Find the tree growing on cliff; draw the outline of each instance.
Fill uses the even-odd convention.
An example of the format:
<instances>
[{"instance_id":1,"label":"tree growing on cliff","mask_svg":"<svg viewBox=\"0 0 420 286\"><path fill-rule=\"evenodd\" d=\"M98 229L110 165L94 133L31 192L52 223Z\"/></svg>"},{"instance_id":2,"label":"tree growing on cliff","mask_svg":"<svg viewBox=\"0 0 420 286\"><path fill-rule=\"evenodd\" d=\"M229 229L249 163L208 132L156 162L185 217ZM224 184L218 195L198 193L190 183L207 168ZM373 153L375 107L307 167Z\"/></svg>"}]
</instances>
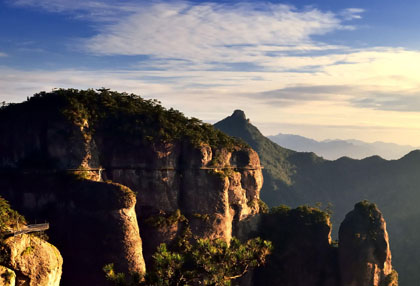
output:
<instances>
[{"instance_id":1,"label":"tree growing on cliff","mask_svg":"<svg viewBox=\"0 0 420 286\"><path fill-rule=\"evenodd\" d=\"M233 238L229 244L220 239L199 239L195 240L185 239L181 239L178 243L178 250L170 251L165 244L161 244L158 248L157 252L153 255L154 264L142 281L138 277L114 272L113 265L108 265L104 267L107 278L115 286L154 285L167 286L184 285L209 285L218 286L231 285L232 280L241 277L251 269L263 265L267 257L272 252L272 243L258 238L252 239L242 244L238 239Z\"/></svg>"}]
</instances>

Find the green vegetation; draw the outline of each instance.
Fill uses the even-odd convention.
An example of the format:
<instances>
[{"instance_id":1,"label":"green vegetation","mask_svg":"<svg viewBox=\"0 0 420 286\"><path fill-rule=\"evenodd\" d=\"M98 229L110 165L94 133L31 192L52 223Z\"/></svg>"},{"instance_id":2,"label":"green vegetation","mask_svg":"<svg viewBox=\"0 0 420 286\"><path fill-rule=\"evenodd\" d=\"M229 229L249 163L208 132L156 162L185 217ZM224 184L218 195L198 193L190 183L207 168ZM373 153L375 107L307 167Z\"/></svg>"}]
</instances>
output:
<instances>
[{"instance_id":1,"label":"green vegetation","mask_svg":"<svg viewBox=\"0 0 420 286\"><path fill-rule=\"evenodd\" d=\"M292 209L288 206L284 205L279 205L281 206L274 207L270 209L269 214L274 215L285 217L289 217L293 218L297 221L302 222L307 225L318 224L325 224L330 225L330 216L328 212L321 209L317 207L313 207L305 205Z\"/></svg>"},{"instance_id":2,"label":"green vegetation","mask_svg":"<svg viewBox=\"0 0 420 286\"><path fill-rule=\"evenodd\" d=\"M192 216L201 220L209 222L207 221L210 221L210 216L211 215L207 214L194 213Z\"/></svg>"},{"instance_id":3,"label":"green vegetation","mask_svg":"<svg viewBox=\"0 0 420 286\"><path fill-rule=\"evenodd\" d=\"M252 239L242 244L238 239L233 238L229 245L224 241L220 239L213 240L207 239L201 239L190 241L189 239L185 240L179 249L174 251L168 250L166 244L161 244L156 252L153 256L154 262L154 266L143 279L139 279L138 275L128 276L122 273L115 273L112 264L104 266L107 279L111 281L114 286L155 285L163 286L182 285L211 285L218 286L231 285L231 280L241 277L247 272L253 268L264 264L272 249L271 243L258 238Z\"/></svg>"},{"instance_id":4,"label":"green vegetation","mask_svg":"<svg viewBox=\"0 0 420 286\"><path fill-rule=\"evenodd\" d=\"M165 214L153 216L146 219L145 222L151 226L158 228L167 227L169 227L178 223L185 222L187 221L186 217L182 214L181 213L179 209L177 209L174 213L170 214Z\"/></svg>"},{"instance_id":5,"label":"green vegetation","mask_svg":"<svg viewBox=\"0 0 420 286\"><path fill-rule=\"evenodd\" d=\"M237 145L245 144L230 137L216 129L210 124L205 123L195 118L187 118L180 112L171 108L166 110L157 100L148 100L134 94L120 93L103 88L98 90L57 89L51 92L41 92L28 99L28 101L21 104L13 104L0 108L0 120L3 116L12 118L14 114L36 113L52 121L58 118L64 118L79 126L86 136L92 136L97 132L108 134L114 138L120 136L120 140L125 140L129 142L130 138L138 138L146 142L152 141L156 143L161 142L188 141L198 148L203 142L213 147L224 147L230 149Z\"/></svg>"},{"instance_id":6,"label":"green vegetation","mask_svg":"<svg viewBox=\"0 0 420 286\"><path fill-rule=\"evenodd\" d=\"M256 207L254 206L258 205L260 214L261 213L267 213L269 212L269 208L265 202L260 199L254 199L247 202L248 207Z\"/></svg>"},{"instance_id":7,"label":"green vegetation","mask_svg":"<svg viewBox=\"0 0 420 286\"><path fill-rule=\"evenodd\" d=\"M269 213L269 208L268 206L263 200L259 199L258 198L258 202L260 213Z\"/></svg>"},{"instance_id":8,"label":"green vegetation","mask_svg":"<svg viewBox=\"0 0 420 286\"><path fill-rule=\"evenodd\" d=\"M18 225L22 225L26 224L25 218L17 212L10 207L10 205L7 200L6 200L0 196L0 241L5 238L5 237L9 232L14 230L18 228L20 226Z\"/></svg>"},{"instance_id":9,"label":"green vegetation","mask_svg":"<svg viewBox=\"0 0 420 286\"><path fill-rule=\"evenodd\" d=\"M180 226L181 231L170 250L166 244L161 244L153 256L153 262L147 271L146 275L142 277L135 273L128 274L115 272L113 264L106 265L103 269L108 280L115 286L170 286L205 285L220 286L231 285L231 281L241 277L251 269L265 264L266 259L273 249L271 242L256 238L249 240L242 244L238 239L234 238L228 243L221 239L213 239L197 238L193 237L188 221L178 209L174 214L166 216L164 220L153 220L153 222L157 222L164 226L171 225L177 222L182 222ZM207 215L198 214L194 214L195 217L207 219Z\"/></svg>"},{"instance_id":10,"label":"green vegetation","mask_svg":"<svg viewBox=\"0 0 420 286\"><path fill-rule=\"evenodd\" d=\"M273 214L285 215L292 209L289 206L285 205L279 205L281 206L272 207L269 212Z\"/></svg>"},{"instance_id":11,"label":"green vegetation","mask_svg":"<svg viewBox=\"0 0 420 286\"><path fill-rule=\"evenodd\" d=\"M34 247L30 246L27 247L23 250L21 254L22 256L29 255L32 253L33 253L34 249Z\"/></svg>"},{"instance_id":12,"label":"green vegetation","mask_svg":"<svg viewBox=\"0 0 420 286\"><path fill-rule=\"evenodd\" d=\"M375 214L377 214L379 210L378 209L376 204L372 203L367 200L363 200L355 205L355 210L364 214L373 220L375 219Z\"/></svg>"}]
</instances>

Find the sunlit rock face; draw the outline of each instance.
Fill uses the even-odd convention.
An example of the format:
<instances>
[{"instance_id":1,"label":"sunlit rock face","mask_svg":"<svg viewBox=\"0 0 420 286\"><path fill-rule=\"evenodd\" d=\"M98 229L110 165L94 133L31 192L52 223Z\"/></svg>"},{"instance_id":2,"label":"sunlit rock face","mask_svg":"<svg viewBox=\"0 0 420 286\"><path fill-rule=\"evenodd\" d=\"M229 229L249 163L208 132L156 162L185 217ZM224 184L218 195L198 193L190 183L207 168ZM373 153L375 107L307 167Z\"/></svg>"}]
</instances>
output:
<instances>
[{"instance_id":1,"label":"sunlit rock face","mask_svg":"<svg viewBox=\"0 0 420 286\"><path fill-rule=\"evenodd\" d=\"M259 194L263 181L258 155L250 148L235 147L229 150L225 148L213 148L206 144L194 146L185 142L178 142L145 146L139 142L137 146L127 146L122 150L110 150L106 152L112 159L108 162L103 175L107 178L130 187L137 195L137 201L136 210L139 221L144 247L144 254L147 261L160 243L171 243L181 229L179 224L184 222L171 219L178 210L186 217L194 235L199 237L220 238L230 241L231 237L237 234L240 228L240 222L259 212ZM99 150L103 145L97 143ZM160 219L161 223L156 223L156 219ZM120 166L127 166L123 170Z\"/></svg>"},{"instance_id":2,"label":"sunlit rock face","mask_svg":"<svg viewBox=\"0 0 420 286\"><path fill-rule=\"evenodd\" d=\"M0 265L0 285L9 286L15 286L16 284L16 275L14 271L6 267Z\"/></svg>"},{"instance_id":3,"label":"sunlit rock face","mask_svg":"<svg viewBox=\"0 0 420 286\"><path fill-rule=\"evenodd\" d=\"M362 202L355 205L355 209L347 215L340 227L339 234L339 258L342 286L371 286L394 285L391 278L393 271L391 260L391 253L389 243L388 234L386 228L386 223L381 213L374 204L366 202Z\"/></svg>"},{"instance_id":4,"label":"sunlit rock face","mask_svg":"<svg viewBox=\"0 0 420 286\"><path fill-rule=\"evenodd\" d=\"M63 260L58 250L51 244L37 237L30 235L18 235L18 236L7 238L3 244L4 250L8 255L2 263L11 269L15 274L8 283L13 283L14 279L17 286L59 286L61 277ZM1 284L5 286L9 284Z\"/></svg>"}]
</instances>

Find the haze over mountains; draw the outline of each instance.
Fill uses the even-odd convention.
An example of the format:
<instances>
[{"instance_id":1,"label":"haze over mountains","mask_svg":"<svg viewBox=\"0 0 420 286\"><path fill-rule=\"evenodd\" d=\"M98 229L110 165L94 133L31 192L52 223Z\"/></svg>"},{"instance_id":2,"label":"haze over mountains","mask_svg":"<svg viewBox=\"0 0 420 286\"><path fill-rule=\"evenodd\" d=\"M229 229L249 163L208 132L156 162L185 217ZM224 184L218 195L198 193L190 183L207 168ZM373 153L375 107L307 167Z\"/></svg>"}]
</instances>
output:
<instances>
[{"instance_id":1,"label":"haze over mountains","mask_svg":"<svg viewBox=\"0 0 420 286\"><path fill-rule=\"evenodd\" d=\"M335 160L341 157L348 157L356 159L361 159L376 155L388 160L395 160L418 148L413 146L382 142L376 141L378 142L368 143L363 141L351 139L345 140L339 140L341 139L319 141L298 135L290 134L284 134L280 133L276 135L266 136L272 141L286 148L301 152L313 152L322 157L329 160Z\"/></svg>"},{"instance_id":2,"label":"haze over mountains","mask_svg":"<svg viewBox=\"0 0 420 286\"><path fill-rule=\"evenodd\" d=\"M228 134L243 139L258 153L263 167L264 183L261 193L261 198L271 207L284 204L292 206L305 205L313 205L319 202L325 206L329 203L333 203L333 226L344 219L346 213L354 203L366 199L376 203L383 212L386 218L391 241L391 248L393 255L393 263L400 275L400 286L417 285L420 278L420 251L417 244L420 239L420 232L417 227L420 221L420 194L419 190L420 180L420 151L413 151L398 160L388 161L377 156L373 156L360 160L344 157L334 161L326 160L312 152L297 152L280 146L261 134L257 127L253 126L242 110L236 110L232 115L218 122L214 126ZM333 231L337 233L337 229L333 227Z\"/></svg>"}]
</instances>

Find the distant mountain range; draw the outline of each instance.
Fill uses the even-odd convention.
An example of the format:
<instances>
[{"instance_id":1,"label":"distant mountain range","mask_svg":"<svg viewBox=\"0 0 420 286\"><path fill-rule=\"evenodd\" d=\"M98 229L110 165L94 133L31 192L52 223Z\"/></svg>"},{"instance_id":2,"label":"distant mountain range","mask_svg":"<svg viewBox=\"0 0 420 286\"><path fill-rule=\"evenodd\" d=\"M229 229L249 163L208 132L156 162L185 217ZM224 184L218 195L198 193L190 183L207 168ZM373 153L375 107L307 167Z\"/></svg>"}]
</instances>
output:
<instances>
[{"instance_id":1,"label":"distant mountain range","mask_svg":"<svg viewBox=\"0 0 420 286\"><path fill-rule=\"evenodd\" d=\"M312 152L297 152L283 147L275 143L263 135L246 117L244 111L236 110L232 115L216 123L215 127L232 136L239 137L250 145L259 155L263 167L264 183L261 193L261 198L271 207L284 204L294 207L301 205L314 205L318 202L325 206L329 203L333 203L333 212L332 221L336 227L356 202L366 199L377 204L382 211L386 219L391 240L391 248L393 255L393 264L400 275L400 286L416 285L420 279L420 249L418 245L420 238L420 229L416 226L420 225L420 150L412 151L398 160L388 161L376 155L359 160L346 157L331 161L318 156ZM333 228L335 235L338 230Z\"/></svg>"},{"instance_id":2,"label":"distant mountain range","mask_svg":"<svg viewBox=\"0 0 420 286\"><path fill-rule=\"evenodd\" d=\"M348 157L356 159L361 159L376 155L388 160L394 160L402 157L411 151L420 148L408 145L400 145L392 143L379 142L369 143L358 140L351 139L347 140L327 140L319 141L298 135L280 133L272 136L268 136L269 139L283 147L301 152L313 152L322 157L329 160L335 160L341 157Z\"/></svg>"}]
</instances>

